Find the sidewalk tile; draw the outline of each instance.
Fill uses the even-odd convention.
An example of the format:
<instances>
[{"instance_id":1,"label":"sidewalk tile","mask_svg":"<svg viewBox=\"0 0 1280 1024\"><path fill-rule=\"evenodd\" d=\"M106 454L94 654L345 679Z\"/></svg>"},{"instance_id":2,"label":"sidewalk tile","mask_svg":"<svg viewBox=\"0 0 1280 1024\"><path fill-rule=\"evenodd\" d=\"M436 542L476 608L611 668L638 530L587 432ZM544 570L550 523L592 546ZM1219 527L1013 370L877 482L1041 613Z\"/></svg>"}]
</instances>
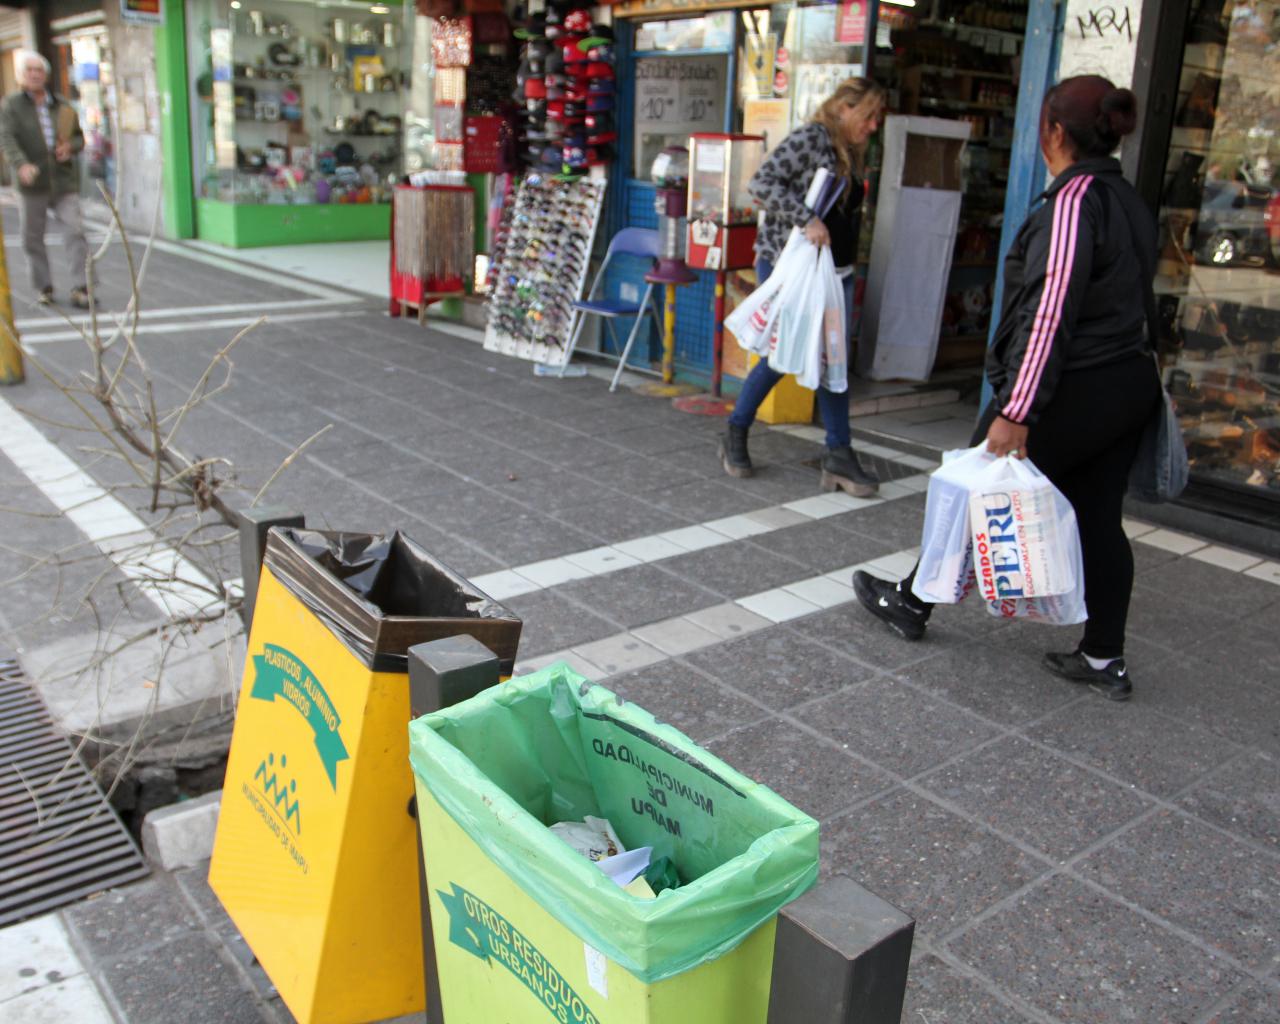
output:
<instances>
[{"instance_id":1,"label":"sidewalk tile","mask_svg":"<svg viewBox=\"0 0 1280 1024\"><path fill-rule=\"evenodd\" d=\"M541 588L547 588L590 576L589 570L563 557L526 564L519 567L519 574L531 580Z\"/></svg>"},{"instance_id":2,"label":"sidewalk tile","mask_svg":"<svg viewBox=\"0 0 1280 1024\"><path fill-rule=\"evenodd\" d=\"M1175 812L1163 811L1088 857L1076 869L1082 875L1199 937L1202 941L1228 953L1255 971L1271 971L1280 963L1280 861L1242 841L1229 838L1203 824Z\"/></svg>"},{"instance_id":3,"label":"sidewalk tile","mask_svg":"<svg viewBox=\"0 0 1280 1024\"><path fill-rule=\"evenodd\" d=\"M913 494L923 493L927 486L923 489L905 486L901 481L884 481L878 489L878 496L889 501L907 497Z\"/></svg>"},{"instance_id":4,"label":"sidewalk tile","mask_svg":"<svg viewBox=\"0 0 1280 1024\"><path fill-rule=\"evenodd\" d=\"M665 656L661 651L627 633L618 635L574 648L574 652L600 668L606 678L611 675L639 668L664 660Z\"/></svg>"},{"instance_id":5,"label":"sidewalk tile","mask_svg":"<svg viewBox=\"0 0 1280 1024\"><path fill-rule=\"evenodd\" d=\"M598 616L593 615L555 591L542 590L509 599L503 603L512 612L521 618L523 623L520 644L521 655L532 657L572 647L608 636L619 631L617 626Z\"/></svg>"},{"instance_id":6,"label":"sidewalk tile","mask_svg":"<svg viewBox=\"0 0 1280 1024\"><path fill-rule=\"evenodd\" d=\"M644 625L701 609L717 599L715 594L691 581L655 565L639 565L620 572L587 578L565 584L557 592L586 608L606 610L613 620L628 628Z\"/></svg>"},{"instance_id":7,"label":"sidewalk tile","mask_svg":"<svg viewBox=\"0 0 1280 1024\"><path fill-rule=\"evenodd\" d=\"M1144 535L1154 532L1158 528L1151 524L1128 517L1123 517L1122 522L1125 533L1130 540L1136 539Z\"/></svg>"},{"instance_id":8,"label":"sidewalk tile","mask_svg":"<svg viewBox=\"0 0 1280 1024\"><path fill-rule=\"evenodd\" d=\"M566 649L526 660L518 660L513 671L516 676L531 674L557 662L565 662L575 671L593 681L605 675L600 668L570 649Z\"/></svg>"},{"instance_id":9,"label":"sidewalk tile","mask_svg":"<svg viewBox=\"0 0 1280 1024\"><path fill-rule=\"evenodd\" d=\"M1199 818L1235 834L1252 839L1280 855L1280 756L1254 751L1203 780L1178 800L1179 805Z\"/></svg>"},{"instance_id":10,"label":"sidewalk tile","mask_svg":"<svg viewBox=\"0 0 1280 1024\"><path fill-rule=\"evenodd\" d=\"M720 642L720 638L708 630L684 618L677 617L630 630L632 635L653 646L669 656L679 656Z\"/></svg>"},{"instance_id":11,"label":"sidewalk tile","mask_svg":"<svg viewBox=\"0 0 1280 1024\"><path fill-rule=\"evenodd\" d=\"M1189 558L1235 572L1242 572L1261 564L1263 560L1259 557L1248 553L1219 546L1212 545L1191 553Z\"/></svg>"},{"instance_id":12,"label":"sidewalk tile","mask_svg":"<svg viewBox=\"0 0 1280 1024\"><path fill-rule=\"evenodd\" d=\"M828 502L837 505L844 511L857 511L883 504L884 499L879 497L855 497L844 492L840 491L823 496Z\"/></svg>"},{"instance_id":13,"label":"sidewalk tile","mask_svg":"<svg viewBox=\"0 0 1280 1024\"><path fill-rule=\"evenodd\" d=\"M672 562L670 567L682 577L722 596L735 599L770 588L786 585L806 576L806 567L792 560L767 551L770 542L766 539L759 542L761 549L748 552L734 552L716 548L688 554Z\"/></svg>"},{"instance_id":14,"label":"sidewalk tile","mask_svg":"<svg viewBox=\"0 0 1280 1024\"><path fill-rule=\"evenodd\" d=\"M701 743L735 728L760 720L769 713L730 690L710 680L690 667L670 660L610 678L607 684L609 689L683 732L696 742Z\"/></svg>"},{"instance_id":15,"label":"sidewalk tile","mask_svg":"<svg viewBox=\"0 0 1280 1024\"><path fill-rule=\"evenodd\" d=\"M910 573L915 567L918 561L918 549L912 548L868 560L868 568L877 571L877 575L882 574L891 579L900 579Z\"/></svg>"},{"instance_id":16,"label":"sidewalk tile","mask_svg":"<svg viewBox=\"0 0 1280 1024\"><path fill-rule=\"evenodd\" d=\"M616 550L638 562L650 562L667 558L683 553L685 549L670 541L658 536L648 536L612 545Z\"/></svg>"},{"instance_id":17,"label":"sidewalk tile","mask_svg":"<svg viewBox=\"0 0 1280 1024\"><path fill-rule=\"evenodd\" d=\"M783 589L823 609L837 606L854 600L855 595L851 586L825 576L819 576L784 585Z\"/></svg>"},{"instance_id":18,"label":"sidewalk tile","mask_svg":"<svg viewBox=\"0 0 1280 1024\"><path fill-rule=\"evenodd\" d=\"M908 454L897 454L891 458L901 464L930 473L938 468L940 464L940 460L936 459L930 459L919 456Z\"/></svg>"},{"instance_id":19,"label":"sidewalk tile","mask_svg":"<svg viewBox=\"0 0 1280 1024\"><path fill-rule=\"evenodd\" d=\"M115 1024L115 1019L89 975L80 974L73 977L40 987L6 1001L0 1002L0 1015L9 1024L107 1024Z\"/></svg>"},{"instance_id":20,"label":"sidewalk tile","mask_svg":"<svg viewBox=\"0 0 1280 1024\"><path fill-rule=\"evenodd\" d=\"M1165 529L1156 529L1137 538L1141 543L1180 555L1185 555L1206 546L1205 542L1189 535Z\"/></svg>"},{"instance_id":21,"label":"sidewalk tile","mask_svg":"<svg viewBox=\"0 0 1280 1024\"><path fill-rule=\"evenodd\" d=\"M1246 975L1142 916L1073 879L1057 875L949 944L954 953L1010 992L1028 1001L1053 1020L1088 1022L1165 1022L1197 1020L1227 991L1246 979Z\"/></svg>"},{"instance_id":22,"label":"sidewalk tile","mask_svg":"<svg viewBox=\"0 0 1280 1024\"><path fill-rule=\"evenodd\" d=\"M1214 1015L1208 1024L1280 1024L1280 982L1273 978L1267 983L1258 983L1247 987L1222 1011Z\"/></svg>"},{"instance_id":23,"label":"sidewalk tile","mask_svg":"<svg viewBox=\"0 0 1280 1024\"><path fill-rule=\"evenodd\" d=\"M847 510L841 503L834 501L827 495L820 494L785 503L782 507L810 519L822 519L841 514Z\"/></svg>"},{"instance_id":24,"label":"sidewalk tile","mask_svg":"<svg viewBox=\"0 0 1280 1024\"><path fill-rule=\"evenodd\" d=\"M985 823L1040 850L1053 859L1064 860L1136 817L1149 806L1148 801L1121 785L1107 781L1017 737L1009 737L921 778L918 784Z\"/></svg>"},{"instance_id":25,"label":"sidewalk tile","mask_svg":"<svg viewBox=\"0 0 1280 1024\"><path fill-rule=\"evenodd\" d=\"M811 521L812 517L782 506L774 506L745 513L745 517L758 523L770 530L780 529L806 522Z\"/></svg>"},{"instance_id":26,"label":"sidewalk tile","mask_svg":"<svg viewBox=\"0 0 1280 1024\"><path fill-rule=\"evenodd\" d=\"M687 620L708 630L724 639L732 639L767 627L772 624L769 620L748 610L733 602L727 602L684 615Z\"/></svg>"},{"instance_id":27,"label":"sidewalk tile","mask_svg":"<svg viewBox=\"0 0 1280 1024\"><path fill-rule=\"evenodd\" d=\"M911 963L901 1020L913 1024L990 1024L998 1020L1007 1024L1023 1024L1025 1019L997 999L987 988L956 970L933 954L923 954Z\"/></svg>"},{"instance_id":28,"label":"sidewalk tile","mask_svg":"<svg viewBox=\"0 0 1280 1024\"><path fill-rule=\"evenodd\" d=\"M586 571L588 575L600 575L641 564L641 560L622 552L611 546L603 546L564 556L566 560Z\"/></svg>"},{"instance_id":29,"label":"sidewalk tile","mask_svg":"<svg viewBox=\"0 0 1280 1024\"><path fill-rule=\"evenodd\" d=\"M1245 570L1244 574L1250 577L1262 580L1273 584L1280 585L1280 563L1267 561Z\"/></svg>"},{"instance_id":30,"label":"sidewalk tile","mask_svg":"<svg viewBox=\"0 0 1280 1024\"><path fill-rule=\"evenodd\" d=\"M724 736L707 745L712 752L751 779L763 783L807 813L821 819L892 785L892 780L882 772L849 757L790 725L772 717Z\"/></svg>"},{"instance_id":31,"label":"sidewalk tile","mask_svg":"<svg viewBox=\"0 0 1280 1024\"><path fill-rule=\"evenodd\" d=\"M929 477L923 474L906 477L894 482L899 486L911 493L927 493Z\"/></svg>"},{"instance_id":32,"label":"sidewalk tile","mask_svg":"<svg viewBox=\"0 0 1280 1024\"><path fill-rule=\"evenodd\" d=\"M736 515L703 523L709 529L723 534L731 540L735 540L770 532L774 527L746 515Z\"/></svg>"},{"instance_id":33,"label":"sidewalk tile","mask_svg":"<svg viewBox=\"0 0 1280 1024\"><path fill-rule=\"evenodd\" d=\"M0 930L0 1004L30 990L48 985L50 977L69 977L82 973L84 967L72 947L69 935L58 916L52 912Z\"/></svg>"},{"instance_id":34,"label":"sidewalk tile","mask_svg":"<svg viewBox=\"0 0 1280 1024\"><path fill-rule=\"evenodd\" d=\"M804 616L819 610L817 606L796 596L780 588L776 588L742 598L737 601L739 605L776 623Z\"/></svg>"},{"instance_id":35,"label":"sidewalk tile","mask_svg":"<svg viewBox=\"0 0 1280 1024\"><path fill-rule=\"evenodd\" d=\"M659 539L665 540L691 552L728 543L728 538L723 534L700 525L688 527L669 531L658 535Z\"/></svg>"},{"instance_id":36,"label":"sidewalk tile","mask_svg":"<svg viewBox=\"0 0 1280 1024\"><path fill-rule=\"evenodd\" d=\"M996 835L919 794L898 789L822 825L823 875L846 874L917 919L919 931L937 940L969 922L971 918L1042 874L1047 869L1041 862Z\"/></svg>"}]
</instances>

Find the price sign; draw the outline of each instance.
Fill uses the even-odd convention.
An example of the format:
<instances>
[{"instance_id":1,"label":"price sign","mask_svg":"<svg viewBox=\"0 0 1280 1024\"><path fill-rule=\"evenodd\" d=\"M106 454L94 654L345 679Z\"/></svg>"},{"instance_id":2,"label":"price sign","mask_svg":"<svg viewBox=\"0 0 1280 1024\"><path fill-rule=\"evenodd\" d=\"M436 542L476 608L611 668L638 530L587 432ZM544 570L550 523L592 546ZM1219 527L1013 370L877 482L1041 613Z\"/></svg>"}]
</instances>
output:
<instances>
[{"instance_id":1,"label":"price sign","mask_svg":"<svg viewBox=\"0 0 1280 1024\"><path fill-rule=\"evenodd\" d=\"M667 144L687 144L685 137L696 132L718 132L724 130L724 107L728 65L728 54L692 56L646 57L635 61L635 116L637 176L648 176L648 165L656 150Z\"/></svg>"}]
</instances>

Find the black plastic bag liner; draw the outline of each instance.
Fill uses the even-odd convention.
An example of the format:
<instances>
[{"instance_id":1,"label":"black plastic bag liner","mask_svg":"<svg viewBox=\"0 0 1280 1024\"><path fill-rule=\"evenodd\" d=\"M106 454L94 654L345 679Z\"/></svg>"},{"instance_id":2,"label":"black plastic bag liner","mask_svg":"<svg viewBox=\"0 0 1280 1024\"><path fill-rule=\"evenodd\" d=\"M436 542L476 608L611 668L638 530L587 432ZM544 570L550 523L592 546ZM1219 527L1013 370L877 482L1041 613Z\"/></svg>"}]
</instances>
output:
<instances>
[{"instance_id":1,"label":"black plastic bag liner","mask_svg":"<svg viewBox=\"0 0 1280 1024\"><path fill-rule=\"evenodd\" d=\"M364 665L377 672L407 672L407 648L423 642L463 634L475 637L498 656L502 675L511 675L523 622L400 531L387 535L274 527L270 530L263 565L322 622Z\"/></svg>"}]
</instances>

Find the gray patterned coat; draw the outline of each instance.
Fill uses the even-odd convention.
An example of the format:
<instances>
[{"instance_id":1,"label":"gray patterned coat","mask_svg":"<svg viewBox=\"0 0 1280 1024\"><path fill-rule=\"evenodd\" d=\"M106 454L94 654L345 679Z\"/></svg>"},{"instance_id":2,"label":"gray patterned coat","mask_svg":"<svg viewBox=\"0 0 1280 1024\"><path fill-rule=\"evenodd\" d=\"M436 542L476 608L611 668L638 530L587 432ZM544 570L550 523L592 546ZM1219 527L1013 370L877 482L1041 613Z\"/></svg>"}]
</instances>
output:
<instances>
[{"instance_id":1,"label":"gray patterned coat","mask_svg":"<svg viewBox=\"0 0 1280 1024\"><path fill-rule=\"evenodd\" d=\"M837 157L830 137L825 127L817 123L807 123L789 134L768 155L749 183L749 191L766 213L754 247L757 258L776 263L793 226L803 227L813 216L803 202L816 169L823 168L837 174Z\"/></svg>"}]
</instances>

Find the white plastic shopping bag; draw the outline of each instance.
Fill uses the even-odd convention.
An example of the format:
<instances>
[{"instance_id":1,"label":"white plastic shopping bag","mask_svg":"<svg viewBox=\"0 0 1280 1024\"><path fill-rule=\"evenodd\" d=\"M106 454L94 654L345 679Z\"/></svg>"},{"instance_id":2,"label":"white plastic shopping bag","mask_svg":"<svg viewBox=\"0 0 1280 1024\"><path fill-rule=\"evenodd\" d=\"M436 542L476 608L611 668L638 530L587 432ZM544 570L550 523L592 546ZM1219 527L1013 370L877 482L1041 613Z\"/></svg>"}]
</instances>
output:
<instances>
[{"instance_id":1,"label":"white plastic shopping bag","mask_svg":"<svg viewBox=\"0 0 1280 1024\"><path fill-rule=\"evenodd\" d=\"M777 372L796 375L802 385L811 389L816 387L816 352L821 350L823 325L826 300L818 273L822 251L805 240L805 245L781 271L787 275L787 280L777 297L778 313L770 348L769 365Z\"/></svg>"},{"instance_id":2,"label":"white plastic shopping bag","mask_svg":"<svg viewBox=\"0 0 1280 1024\"><path fill-rule=\"evenodd\" d=\"M810 245L800 229L794 227L772 273L725 318L724 326L733 333L741 347L763 357L768 356L780 305L778 297L790 278L790 269L798 253Z\"/></svg>"},{"instance_id":3,"label":"white plastic shopping bag","mask_svg":"<svg viewBox=\"0 0 1280 1024\"><path fill-rule=\"evenodd\" d=\"M930 478L920 560L912 589L920 599L934 603L957 603L976 590L993 616L1067 625L1086 621L1083 565L1075 513L1068 501L1029 460L996 457L987 452L985 441L974 448L945 453L943 465Z\"/></svg>"},{"instance_id":4,"label":"white plastic shopping bag","mask_svg":"<svg viewBox=\"0 0 1280 1024\"><path fill-rule=\"evenodd\" d=\"M932 603L957 603L968 593L973 581L972 534L970 526L970 494L985 469L996 459L988 452L985 441L975 448L950 451L944 454L942 465L931 475L928 486L920 559L912 587L913 593L922 600Z\"/></svg>"},{"instance_id":5,"label":"white plastic shopping bag","mask_svg":"<svg viewBox=\"0 0 1280 1024\"><path fill-rule=\"evenodd\" d=\"M843 283L836 271L830 248L825 246L822 251L821 272L824 284L824 298L823 342L818 384L835 393L844 393L848 388L848 332L849 312L845 304L845 291Z\"/></svg>"}]
</instances>

